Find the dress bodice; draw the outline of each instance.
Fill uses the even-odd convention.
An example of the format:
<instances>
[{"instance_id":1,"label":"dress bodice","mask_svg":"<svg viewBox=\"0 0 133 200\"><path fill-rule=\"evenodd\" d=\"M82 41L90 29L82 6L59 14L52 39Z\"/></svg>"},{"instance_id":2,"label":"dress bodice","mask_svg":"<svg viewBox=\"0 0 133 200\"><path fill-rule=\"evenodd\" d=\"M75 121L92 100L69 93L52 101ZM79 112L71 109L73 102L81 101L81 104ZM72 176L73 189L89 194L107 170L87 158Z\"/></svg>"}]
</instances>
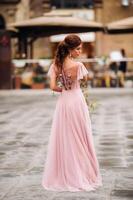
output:
<instances>
[{"instance_id":1,"label":"dress bodice","mask_svg":"<svg viewBox=\"0 0 133 200\"><path fill-rule=\"evenodd\" d=\"M71 90L73 89L80 88L80 84L79 80L81 79L88 74L88 71L83 64L84 63L78 62L76 62L75 66L68 68L62 69L64 70L60 73L57 73L56 69L54 64L51 65L49 69L48 74L50 77L51 78L53 77L51 76L56 76L58 81L60 81L62 85L64 90L66 90L67 87L67 90Z\"/></svg>"}]
</instances>

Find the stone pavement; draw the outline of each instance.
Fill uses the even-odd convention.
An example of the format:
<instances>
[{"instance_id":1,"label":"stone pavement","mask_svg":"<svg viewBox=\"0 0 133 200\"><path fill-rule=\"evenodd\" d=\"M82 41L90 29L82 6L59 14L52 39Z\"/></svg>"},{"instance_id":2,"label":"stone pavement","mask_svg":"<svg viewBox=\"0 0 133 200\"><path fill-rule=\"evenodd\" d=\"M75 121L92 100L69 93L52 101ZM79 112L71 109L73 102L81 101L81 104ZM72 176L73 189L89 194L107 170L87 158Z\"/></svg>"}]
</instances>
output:
<instances>
[{"instance_id":1,"label":"stone pavement","mask_svg":"<svg viewBox=\"0 0 133 200\"><path fill-rule=\"evenodd\" d=\"M0 91L0 173L0 200L67 200L65 199L74 200L124 200L133 199L133 119L133 90L123 89L90 89L90 99L97 100L99 104L95 111L91 115L93 131L94 141L101 172L103 179L103 187L99 187L97 190L89 192L55 192L44 190L41 184L44 163L46 156L48 142L54 109L58 96L57 92L53 97L51 90L34 91L32 90L22 91Z\"/></svg>"}]
</instances>

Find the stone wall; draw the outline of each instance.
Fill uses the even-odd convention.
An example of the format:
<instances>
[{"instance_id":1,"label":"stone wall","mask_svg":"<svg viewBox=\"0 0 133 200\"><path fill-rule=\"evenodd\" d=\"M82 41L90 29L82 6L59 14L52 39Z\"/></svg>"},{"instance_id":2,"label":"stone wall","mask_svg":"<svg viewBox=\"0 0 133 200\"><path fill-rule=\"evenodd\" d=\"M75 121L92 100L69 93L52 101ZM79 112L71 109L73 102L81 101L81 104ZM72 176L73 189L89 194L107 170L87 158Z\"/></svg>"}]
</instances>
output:
<instances>
[{"instance_id":1,"label":"stone wall","mask_svg":"<svg viewBox=\"0 0 133 200\"><path fill-rule=\"evenodd\" d=\"M33 17L42 16L44 12L47 12L50 8L50 0L21 0L20 3L16 4L0 4L0 16L1 14L4 18L6 22L6 24L8 24L19 21L24 21L22 20L28 19ZM47 57L49 57L50 53L49 48L50 44L48 43L48 39L43 39L41 38L36 41L34 45L34 58ZM12 56L13 58L16 57L17 51L17 40L12 39Z\"/></svg>"},{"instance_id":2,"label":"stone wall","mask_svg":"<svg viewBox=\"0 0 133 200\"><path fill-rule=\"evenodd\" d=\"M133 57L133 34L127 34L109 35L105 35L101 33L97 33L97 37L96 46L97 55L101 56L102 55L108 55L111 51L116 50L123 48L125 49L128 57ZM103 0L103 6L100 8L96 8L96 20L103 23L104 25L111 22L132 16L133 10L133 4L128 7L123 7L121 4L121 0Z\"/></svg>"},{"instance_id":3,"label":"stone wall","mask_svg":"<svg viewBox=\"0 0 133 200\"><path fill-rule=\"evenodd\" d=\"M6 22L7 23L11 23L17 21L23 20L32 17L36 17L42 15L50 9L50 0L20 0L22 1L18 4L1 4L0 7L0 14L5 18ZM133 39L133 35L132 34L118 35L105 35L101 33L97 33L96 36L96 55L99 56L103 55L107 55L113 50L118 50L123 47L126 51L128 57L133 57L133 47L132 43ZM95 16L96 20L105 24L112 21L119 20L123 18L132 16L133 6L133 5L129 7L123 7L121 4L121 0L103 0L103 6L102 6L95 8ZM50 54L50 53L48 49L48 44L45 39L40 39L35 42L34 47L35 45L34 56L37 57L43 57L44 53L45 54L47 58ZM43 43L47 43L47 48L43 48ZM14 55L14 51L12 51L13 53L13 57Z\"/></svg>"}]
</instances>

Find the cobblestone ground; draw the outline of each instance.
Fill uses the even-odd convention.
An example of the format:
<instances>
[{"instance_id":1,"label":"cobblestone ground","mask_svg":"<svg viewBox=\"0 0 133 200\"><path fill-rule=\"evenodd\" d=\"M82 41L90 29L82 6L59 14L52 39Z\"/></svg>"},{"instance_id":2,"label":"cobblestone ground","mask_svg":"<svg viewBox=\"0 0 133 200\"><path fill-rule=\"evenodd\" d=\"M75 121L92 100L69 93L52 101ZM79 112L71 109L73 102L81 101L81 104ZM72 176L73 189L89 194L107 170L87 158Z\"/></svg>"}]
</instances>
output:
<instances>
[{"instance_id":1,"label":"cobblestone ground","mask_svg":"<svg viewBox=\"0 0 133 200\"><path fill-rule=\"evenodd\" d=\"M133 94L131 90L120 89L115 91L113 90L90 89L90 98L98 101L98 107L91 115L95 146L100 166L101 173L103 178L103 187L98 188L96 191L86 192L53 192L44 190L41 184L42 175L50 131L54 109L58 95L57 93L53 96L51 91L47 90L43 91L6 91L0 92L0 163L0 200L63 200L67 199L72 200L124 200L133 199L133 119Z\"/></svg>"}]
</instances>

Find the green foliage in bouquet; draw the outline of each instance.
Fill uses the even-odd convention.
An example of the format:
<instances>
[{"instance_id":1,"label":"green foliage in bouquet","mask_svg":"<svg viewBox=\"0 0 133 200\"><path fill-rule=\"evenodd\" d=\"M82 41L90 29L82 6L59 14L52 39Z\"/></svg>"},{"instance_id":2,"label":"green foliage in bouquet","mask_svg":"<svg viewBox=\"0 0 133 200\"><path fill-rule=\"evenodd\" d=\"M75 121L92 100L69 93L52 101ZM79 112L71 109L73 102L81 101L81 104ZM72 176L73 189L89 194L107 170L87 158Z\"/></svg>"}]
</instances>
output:
<instances>
[{"instance_id":1,"label":"green foliage in bouquet","mask_svg":"<svg viewBox=\"0 0 133 200\"><path fill-rule=\"evenodd\" d=\"M100 104L96 101L98 100L94 100L90 101L89 98L89 97L88 82L83 80L81 80L80 83L81 88L84 96L87 104L88 106L89 112L92 113L93 113L98 106Z\"/></svg>"},{"instance_id":2,"label":"green foliage in bouquet","mask_svg":"<svg viewBox=\"0 0 133 200\"><path fill-rule=\"evenodd\" d=\"M88 82L89 81L84 81L83 79L81 80L80 81L80 86L82 90L84 96L88 107L90 113L93 113L95 110L99 105L100 104L96 101L98 100L94 100L90 101L89 98ZM58 87L62 87L62 85L57 79L57 83ZM53 97L54 95L54 91L52 91Z\"/></svg>"}]
</instances>

